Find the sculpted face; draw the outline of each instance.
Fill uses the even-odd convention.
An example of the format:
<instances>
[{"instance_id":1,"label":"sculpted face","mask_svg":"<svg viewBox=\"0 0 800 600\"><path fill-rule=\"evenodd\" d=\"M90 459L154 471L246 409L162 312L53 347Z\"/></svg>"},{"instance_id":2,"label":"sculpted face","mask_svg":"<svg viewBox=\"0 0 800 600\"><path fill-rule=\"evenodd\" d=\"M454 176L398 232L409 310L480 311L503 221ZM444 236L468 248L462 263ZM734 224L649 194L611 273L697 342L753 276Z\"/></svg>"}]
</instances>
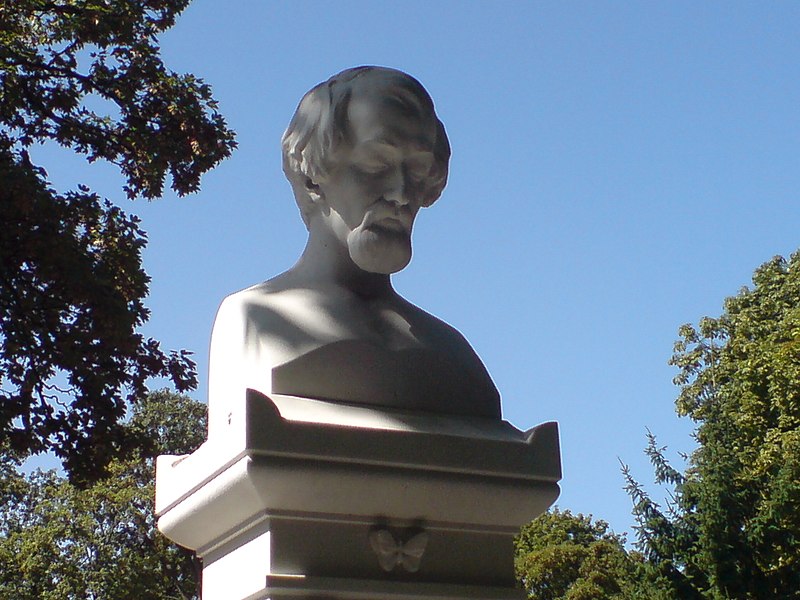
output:
<instances>
[{"instance_id":1,"label":"sculpted face","mask_svg":"<svg viewBox=\"0 0 800 600\"><path fill-rule=\"evenodd\" d=\"M348 138L336 151L328 175L319 184L325 207L321 216L340 242L345 245L353 262L364 271L387 274L401 270L409 263L411 256L411 234L414 220L422 204L423 185L434 163L433 147L436 137L435 116L421 115L381 95L379 90L357 89L348 107Z\"/></svg>"}]
</instances>

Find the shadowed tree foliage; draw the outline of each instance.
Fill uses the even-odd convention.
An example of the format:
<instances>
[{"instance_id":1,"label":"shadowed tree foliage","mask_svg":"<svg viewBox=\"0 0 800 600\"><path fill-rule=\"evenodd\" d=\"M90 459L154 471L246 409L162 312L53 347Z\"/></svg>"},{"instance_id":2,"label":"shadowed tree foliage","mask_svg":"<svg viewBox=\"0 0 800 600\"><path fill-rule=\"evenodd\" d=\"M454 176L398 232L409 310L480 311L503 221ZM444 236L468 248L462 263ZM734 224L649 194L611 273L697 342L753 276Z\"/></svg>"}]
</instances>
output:
<instances>
[{"instance_id":1,"label":"shadowed tree foliage","mask_svg":"<svg viewBox=\"0 0 800 600\"><path fill-rule=\"evenodd\" d=\"M160 197L167 174L179 196L198 190L201 175L229 155L236 145L211 95L210 87L192 75L179 75L164 67L156 37L172 25L189 0L0 0L0 219L4 229L0 241L0 438L9 451L23 457L48 450L56 454L73 480L91 482L101 475L110 459L132 445L120 423L129 402L144 396L146 380L156 375L170 378L179 391L196 386L194 365L186 351L166 352L138 331L150 316L144 304L149 281L140 261L146 239L137 219L82 186L62 194L51 187L44 169L31 163L28 148L51 141L84 155L90 163L101 159L117 165L124 177L127 197Z\"/></svg>"},{"instance_id":2,"label":"shadowed tree foliage","mask_svg":"<svg viewBox=\"0 0 800 600\"><path fill-rule=\"evenodd\" d=\"M35 473L27 478L5 465L0 489L0 597L18 600L129 600L199 600L200 565L192 553L171 543L156 530L154 513L154 457L161 453L180 454L191 452L202 443L205 435L206 406L183 396L163 391L151 394L135 406L131 421L124 426L148 441L147 450L130 459L113 459L109 465L110 477L81 489L52 471Z\"/></svg>"},{"instance_id":3,"label":"shadowed tree foliage","mask_svg":"<svg viewBox=\"0 0 800 600\"><path fill-rule=\"evenodd\" d=\"M753 277L753 286L726 300L722 317L701 319L698 326L683 325L671 362L680 370L674 382L681 387L677 405L678 413L695 420L698 449L691 455L686 473L678 473L666 461L662 450L651 437L648 452L655 467L657 481L672 488L673 503L663 511L627 473L639 526L639 543L661 578L670 584L674 598L743 599L787 599L800 597L800 252L787 260L779 256L758 268Z\"/></svg>"},{"instance_id":4,"label":"shadowed tree foliage","mask_svg":"<svg viewBox=\"0 0 800 600\"><path fill-rule=\"evenodd\" d=\"M645 580L641 556L628 553L624 546L624 538L608 531L608 523L578 514L552 509L525 526L515 541L515 567L519 581L531 600L597 600L656 599L661 597Z\"/></svg>"}]
</instances>

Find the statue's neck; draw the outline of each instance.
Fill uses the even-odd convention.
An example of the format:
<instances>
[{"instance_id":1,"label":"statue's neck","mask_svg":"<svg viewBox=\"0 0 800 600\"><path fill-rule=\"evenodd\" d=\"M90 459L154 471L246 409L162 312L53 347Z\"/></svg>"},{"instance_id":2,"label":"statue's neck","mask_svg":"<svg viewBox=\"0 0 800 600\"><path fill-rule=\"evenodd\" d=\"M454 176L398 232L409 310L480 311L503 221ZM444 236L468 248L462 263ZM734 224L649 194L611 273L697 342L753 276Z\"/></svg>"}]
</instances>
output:
<instances>
[{"instance_id":1,"label":"statue's neck","mask_svg":"<svg viewBox=\"0 0 800 600\"><path fill-rule=\"evenodd\" d=\"M285 275L291 279L291 286L316 288L337 287L366 298L377 298L395 294L391 284L390 275L369 272L362 269L355 264L350 256L347 248L341 241L331 234L312 231L302 255L298 261Z\"/></svg>"}]
</instances>

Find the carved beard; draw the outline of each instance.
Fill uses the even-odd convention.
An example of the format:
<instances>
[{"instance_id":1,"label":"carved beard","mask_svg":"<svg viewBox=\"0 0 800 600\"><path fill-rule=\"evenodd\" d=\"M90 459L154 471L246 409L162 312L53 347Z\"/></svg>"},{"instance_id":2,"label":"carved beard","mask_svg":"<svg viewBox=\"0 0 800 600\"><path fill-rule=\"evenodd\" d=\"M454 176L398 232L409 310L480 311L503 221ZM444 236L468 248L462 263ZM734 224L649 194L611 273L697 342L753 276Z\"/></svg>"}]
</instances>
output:
<instances>
[{"instance_id":1,"label":"carved beard","mask_svg":"<svg viewBox=\"0 0 800 600\"><path fill-rule=\"evenodd\" d=\"M347 243L349 254L354 263L364 271L382 274L391 274L402 270L410 261L412 253L410 234L403 231L386 228L374 223L366 228L363 223L347 234Z\"/></svg>"}]
</instances>

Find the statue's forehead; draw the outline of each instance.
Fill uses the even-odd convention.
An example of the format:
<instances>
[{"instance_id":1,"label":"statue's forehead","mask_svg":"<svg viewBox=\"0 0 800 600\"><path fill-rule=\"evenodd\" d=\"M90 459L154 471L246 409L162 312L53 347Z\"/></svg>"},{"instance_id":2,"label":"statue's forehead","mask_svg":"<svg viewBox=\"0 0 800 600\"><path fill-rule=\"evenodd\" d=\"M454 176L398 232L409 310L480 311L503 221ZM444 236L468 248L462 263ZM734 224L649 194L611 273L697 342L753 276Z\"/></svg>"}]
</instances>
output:
<instances>
[{"instance_id":1,"label":"statue's forehead","mask_svg":"<svg viewBox=\"0 0 800 600\"><path fill-rule=\"evenodd\" d=\"M430 148L435 138L436 132L434 116L428 114L419 103L410 104L406 101L399 101L396 96L375 94L353 97L348 108L348 128L353 142L370 140L393 144L401 140L405 143L413 143Z\"/></svg>"},{"instance_id":2,"label":"statue's forehead","mask_svg":"<svg viewBox=\"0 0 800 600\"><path fill-rule=\"evenodd\" d=\"M354 157L364 157L374 155L389 157L397 155L400 153L406 154L410 152L416 156L425 157L434 157L431 141L424 137L418 137L414 138L406 136L401 138L397 137L386 136L359 142L350 147L350 155Z\"/></svg>"}]
</instances>

